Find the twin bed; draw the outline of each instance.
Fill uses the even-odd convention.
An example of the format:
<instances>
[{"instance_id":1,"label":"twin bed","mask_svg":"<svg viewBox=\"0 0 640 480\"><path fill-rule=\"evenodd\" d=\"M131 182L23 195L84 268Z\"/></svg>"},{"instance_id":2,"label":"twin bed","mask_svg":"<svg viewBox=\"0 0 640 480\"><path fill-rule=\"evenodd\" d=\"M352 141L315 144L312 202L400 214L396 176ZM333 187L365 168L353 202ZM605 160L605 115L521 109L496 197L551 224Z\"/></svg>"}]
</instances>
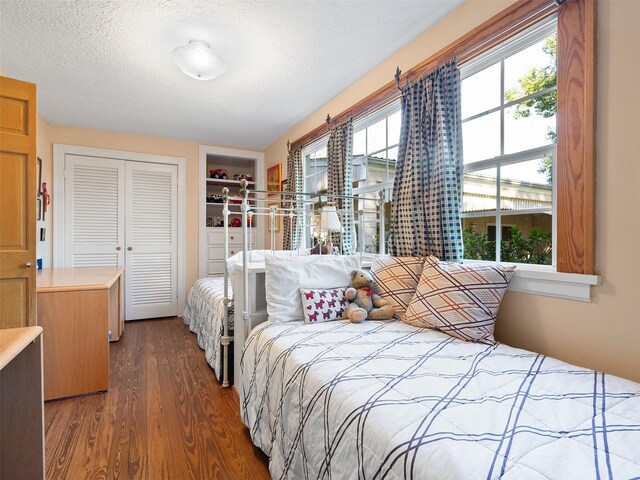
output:
<instances>
[{"instance_id":1,"label":"twin bed","mask_svg":"<svg viewBox=\"0 0 640 480\"><path fill-rule=\"evenodd\" d=\"M222 382L224 377L224 370L221 339L224 335L224 324L227 320L229 333L233 335L233 319L234 315L233 302L226 306L224 300L225 296L224 289L225 277L218 276L200 279L196 281L188 296L183 316L184 322L197 337L198 345L204 350L207 362L214 371L217 379ZM232 291L230 283L228 294L232 300Z\"/></svg>"},{"instance_id":2,"label":"twin bed","mask_svg":"<svg viewBox=\"0 0 640 480\"><path fill-rule=\"evenodd\" d=\"M541 355L500 344L492 345L465 342L434 330L417 328L398 321L355 324L339 321L310 325L299 322L260 325L251 332L243 351L240 393L241 414L255 444L270 457L270 471L273 479L457 479L494 478L535 479L640 478L640 384L578 367Z\"/></svg>"},{"instance_id":3,"label":"twin bed","mask_svg":"<svg viewBox=\"0 0 640 480\"><path fill-rule=\"evenodd\" d=\"M342 320L313 324L296 321L278 324L274 318L253 328L246 339L236 338L236 356L241 352L239 390L241 415L254 443L270 457L270 471L273 479L449 479L500 478L529 479L640 478L640 384L572 365L545 356L500 344L490 345L462 341L439 331L411 326L398 320L355 324ZM221 280L200 280L190 295L185 320L199 336L199 342L219 379L220 339L228 314L221 308ZM246 305L234 305L243 311L242 321L251 324Z\"/></svg>"}]
</instances>

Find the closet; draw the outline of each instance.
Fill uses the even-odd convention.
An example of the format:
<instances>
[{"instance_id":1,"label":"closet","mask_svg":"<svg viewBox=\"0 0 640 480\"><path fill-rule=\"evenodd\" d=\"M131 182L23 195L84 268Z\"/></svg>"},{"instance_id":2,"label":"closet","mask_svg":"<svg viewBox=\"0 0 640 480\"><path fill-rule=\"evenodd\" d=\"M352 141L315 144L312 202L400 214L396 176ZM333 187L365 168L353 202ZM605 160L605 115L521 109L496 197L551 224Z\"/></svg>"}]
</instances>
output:
<instances>
[{"instance_id":1,"label":"closet","mask_svg":"<svg viewBox=\"0 0 640 480\"><path fill-rule=\"evenodd\" d=\"M125 320L173 316L178 315L177 262L177 233L178 169L176 165L68 154L64 158L64 194L58 198L64 205L57 206L64 209L63 267L110 266L124 267Z\"/></svg>"}]
</instances>

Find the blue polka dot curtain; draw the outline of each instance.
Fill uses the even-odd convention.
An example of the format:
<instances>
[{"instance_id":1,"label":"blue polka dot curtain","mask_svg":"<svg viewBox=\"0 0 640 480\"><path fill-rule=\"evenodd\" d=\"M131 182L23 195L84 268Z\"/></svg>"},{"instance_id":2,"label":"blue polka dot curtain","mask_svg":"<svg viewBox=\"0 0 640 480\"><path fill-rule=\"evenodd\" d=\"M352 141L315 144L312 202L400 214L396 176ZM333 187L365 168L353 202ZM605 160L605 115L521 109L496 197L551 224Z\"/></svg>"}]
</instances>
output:
<instances>
[{"instance_id":1,"label":"blue polka dot curtain","mask_svg":"<svg viewBox=\"0 0 640 480\"><path fill-rule=\"evenodd\" d=\"M463 247L461 227L462 185L463 162L462 155L462 133L460 87L460 74L454 60L404 88L402 92L402 119L398 158L396 166L390 221L390 234L389 249L391 254L397 256L421 256L434 255L442 260L458 262L462 261Z\"/></svg>"}]
</instances>

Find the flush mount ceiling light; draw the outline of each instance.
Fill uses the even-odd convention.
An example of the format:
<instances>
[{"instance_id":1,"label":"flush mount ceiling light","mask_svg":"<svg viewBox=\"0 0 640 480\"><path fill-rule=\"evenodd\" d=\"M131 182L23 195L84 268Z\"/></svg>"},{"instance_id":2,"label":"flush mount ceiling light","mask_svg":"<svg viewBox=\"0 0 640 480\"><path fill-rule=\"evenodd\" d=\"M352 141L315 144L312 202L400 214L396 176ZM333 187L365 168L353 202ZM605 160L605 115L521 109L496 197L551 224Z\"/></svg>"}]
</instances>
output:
<instances>
[{"instance_id":1,"label":"flush mount ceiling light","mask_svg":"<svg viewBox=\"0 0 640 480\"><path fill-rule=\"evenodd\" d=\"M199 80L211 80L225 73L227 69L225 62L211 50L209 44L198 40L191 40L188 45L180 46L173 50L172 57L174 62L186 75Z\"/></svg>"}]
</instances>

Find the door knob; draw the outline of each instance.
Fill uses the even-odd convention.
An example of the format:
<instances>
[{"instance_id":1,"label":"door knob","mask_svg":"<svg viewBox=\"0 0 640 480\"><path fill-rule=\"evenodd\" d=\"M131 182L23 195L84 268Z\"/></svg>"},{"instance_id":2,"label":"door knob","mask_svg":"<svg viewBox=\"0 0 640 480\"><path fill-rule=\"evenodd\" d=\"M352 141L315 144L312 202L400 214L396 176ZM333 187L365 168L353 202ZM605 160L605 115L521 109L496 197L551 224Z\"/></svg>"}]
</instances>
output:
<instances>
[{"instance_id":1,"label":"door knob","mask_svg":"<svg viewBox=\"0 0 640 480\"><path fill-rule=\"evenodd\" d=\"M119 251L120 251L122 247L119 245L117 247L116 245L116 250Z\"/></svg>"},{"instance_id":2,"label":"door knob","mask_svg":"<svg viewBox=\"0 0 640 480\"><path fill-rule=\"evenodd\" d=\"M128 251L132 251L133 249L132 245L131 247L130 245L127 249Z\"/></svg>"},{"instance_id":3,"label":"door knob","mask_svg":"<svg viewBox=\"0 0 640 480\"><path fill-rule=\"evenodd\" d=\"M29 268L32 267L32 263L31 262L27 262L25 265L25 267Z\"/></svg>"}]
</instances>

